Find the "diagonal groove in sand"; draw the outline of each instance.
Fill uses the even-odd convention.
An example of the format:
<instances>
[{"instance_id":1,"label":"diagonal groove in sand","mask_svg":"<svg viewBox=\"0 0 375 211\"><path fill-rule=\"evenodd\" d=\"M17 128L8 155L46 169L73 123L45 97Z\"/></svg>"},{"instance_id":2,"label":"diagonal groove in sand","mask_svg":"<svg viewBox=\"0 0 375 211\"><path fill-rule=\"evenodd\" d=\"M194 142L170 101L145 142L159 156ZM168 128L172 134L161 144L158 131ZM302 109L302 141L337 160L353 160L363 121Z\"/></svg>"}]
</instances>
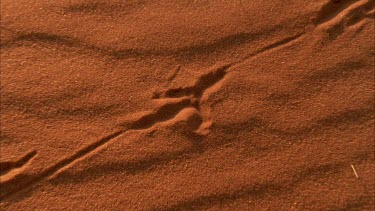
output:
<instances>
[{"instance_id":1,"label":"diagonal groove in sand","mask_svg":"<svg viewBox=\"0 0 375 211\"><path fill-rule=\"evenodd\" d=\"M34 150L26 154L22 157L16 161L8 161L0 162L0 174L1 176L6 174L10 171L17 168L20 168L28 163L32 158L36 156L37 152L38 151Z\"/></svg>"},{"instance_id":2,"label":"diagonal groove in sand","mask_svg":"<svg viewBox=\"0 0 375 211\"><path fill-rule=\"evenodd\" d=\"M156 93L156 96L153 98L180 98L184 96L188 96L192 95L192 96L197 98L201 98L205 90L213 86L223 79L227 73L227 70L233 66L239 64L260 54L277 48L288 44L300 38L303 34L301 33L276 42L264 47L257 51L246 56L239 60L232 63L226 64L202 76L195 82L193 86L174 88L169 89L161 93Z\"/></svg>"},{"instance_id":3,"label":"diagonal groove in sand","mask_svg":"<svg viewBox=\"0 0 375 211\"><path fill-rule=\"evenodd\" d=\"M334 40L348 30L348 28L358 24L362 22L363 20L368 19L372 19L374 18L369 12L374 9L374 0L362 0L360 1L348 1L340 3L328 3L322 8L320 12L320 16L318 16L318 20L323 20L315 23L318 28L322 28L328 34L330 39Z\"/></svg>"},{"instance_id":4,"label":"diagonal groove in sand","mask_svg":"<svg viewBox=\"0 0 375 211\"><path fill-rule=\"evenodd\" d=\"M340 36L345 32L351 27L358 24L363 22L366 19L374 19L373 13L375 5L373 0L348 0L346 1L330 1L324 5L320 10L314 22L316 29L322 29L326 33L327 33L330 40L334 40Z\"/></svg>"},{"instance_id":5,"label":"diagonal groove in sand","mask_svg":"<svg viewBox=\"0 0 375 211\"><path fill-rule=\"evenodd\" d=\"M329 21L335 18L336 17L343 11L349 7L359 1L357 0L346 0L348 1L339 2L341 1L334 2L336 1L329 1L322 7L317 16L315 22L316 25L319 25Z\"/></svg>"},{"instance_id":6,"label":"diagonal groove in sand","mask_svg":"<svg viewBox=\"0 0 375 211\"><path fill-rule=\"evenodd\" d=\"M12 189L7 192L3 192L3 190L0 191L0 199L3 199L8 196L15 193L27 188L49 176L53 175L56 172L77 160L85 156L90 153L117 137L124 133L124 131L118 131L107 136L83 148L79 150L75 153L65 158L64 158L48 168L38 174L37 175L28 177L26 182L20 186L20 184L12 184L12 181L1 182L2 187L11 186L15 186L19 188L11 190ZM16 178L16 183L17 181L17 176Z\"/></svg>"},{"instance_id":7,"label":"diagonal groove in sand","mask_svg":"<svg viewBox=\"0 0 375 211\"><path fill-rule=\"evenodd\" d=\"M355 19L360 19L356 21L361 20L365 18L371 18L366 14L373 9L374 9L374 1L372 0L347 0L349 1L344 1L336 3L333 1L331 1L324 5L319 12L319 13L315 21L315 25L320 25L336 20L342 20L351 16L355 17ZM362 17L357 17L358 15Z\"/></svg>"},{"instance_id":8,"label":"diagonal groove in sand","mask_svg":"<svg viewBox=\"0 0 375 211\"><path fill-rule=\"evenodd\" d=\"M0 190L0 194L1 199L8 197L37 183L66 167L76 161L84 158L106 144L114 140L127 131L132 129L139 130L151 127L161 121L165 121L173 117L183 109L187 107L191 107L200 108L193 99L184 99L177 103L178 106L172 103L165 107L158 108L153 114L143 116L138 120L132 123L133 125L126 129L115 132L79 150L75 153L59 161L44 171L30 178L20 186L20 184L11 184L12 180L1 185L18 187L4 192ZM228 69L232 67L233 65L241 63L260 54L277 48L288 44L302 36L302 33L276 42L263 48L256 52L246 56L242 59L233 63L224 65L200 77L196 82L194 86L188 88L183 92L184 94L193 95L193 97L200 99L205 91L216 84L223 80L226 74ZM56 40L60 42L65 42L70 43L71 41L52 36L39 36L44 39L49 40ZM168 109L172 109L172 112L168 111L167 116L163 116ZM147 125L145 127L141 124Z\"/></svg>"}]
</instances>

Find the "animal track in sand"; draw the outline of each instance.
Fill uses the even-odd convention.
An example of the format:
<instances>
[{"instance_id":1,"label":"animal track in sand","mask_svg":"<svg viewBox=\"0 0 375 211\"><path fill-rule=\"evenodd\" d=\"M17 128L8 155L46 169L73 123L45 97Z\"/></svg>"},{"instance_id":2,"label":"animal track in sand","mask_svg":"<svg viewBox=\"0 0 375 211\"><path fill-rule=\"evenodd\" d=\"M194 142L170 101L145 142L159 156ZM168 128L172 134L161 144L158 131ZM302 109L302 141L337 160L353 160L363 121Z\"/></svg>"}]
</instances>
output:
<instances>
[{"instance_id":1,"label":"animal track in sand","mask_svg":"<svg viewBox=\"0 0 375 211\"><path fill-rule=\"evenodd\" d=\"M158 124L164 125L184 123L180 126L186 127L198 134L204 135L208 133L212 122L210 115L210 107L207 103L209 95L220 88L227 73L230 68L247 60L253 58L262 53L290 44L300 38L303 34L298 34L275 42L249 54L237 61L217 67L199 77L192 85L176 88L172 88L156 93L152 98L158 103L163 104L153 111L148 111L141 114L133 114L133 120L120 124L122 128L86 146L58 161L44 170L34 175L21 175L3 183L0 192L0 200L4 199L32 186L37 183L45 179L50 178L72 166L77 162L97 152L128 131L135 130L143 130L151 128ZM58 38L57 40L66 43L65 39L61 40ZM54 36L51 39L56 41ZM172 76L171 80L176 77ZM46 37L49 41L50 37Z\"/></svg>"},{"instance_id":2,"label":"animal track in sand","mask_svg":"<svg viewBox=\"0 0 375 211\"><path fill-rule=\"evenodd\" d=\"M189 100L188 107L192 107L198 109L199 113L203 120L202 124L196 132L199 134L203 135L207 134L212 123L210 116L210 108L203 103L207 99L203 97L205 93L209 94L210 88L217 86L221 86L223 80L227 73L227 69L233 65L231 64L227 64L216 68L201 76L190 86L180 87L176 88L172 88L158 92L154 93L153 99L171 100L176 98L181 99L188 97ZM177 103L172 107L178 108Z\"/></svg>"}]
</instances>

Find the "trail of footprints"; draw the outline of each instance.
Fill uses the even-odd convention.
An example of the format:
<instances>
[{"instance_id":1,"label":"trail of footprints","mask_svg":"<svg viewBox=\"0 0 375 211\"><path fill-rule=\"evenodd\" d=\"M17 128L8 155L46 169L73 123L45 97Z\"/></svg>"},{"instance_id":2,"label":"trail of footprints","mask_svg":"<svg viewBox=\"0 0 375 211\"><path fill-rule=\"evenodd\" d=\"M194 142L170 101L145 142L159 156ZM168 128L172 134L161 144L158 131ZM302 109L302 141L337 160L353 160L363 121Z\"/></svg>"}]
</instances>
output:
<instances>
[{"instance_id":1,"label":"trail of footprints","mask_svg":"<svg viewBox=\"0 0 375 211\"><path fill-rule=\"evenodd\" d=\"M181 119L187 120L193 116L197 120L198 124L191 128L193 132L201 135L205 135L209 132L212 121L210 115L210 108L205 103L210 92L210 90L220 86L227 73L229 68L236 64L240 63L259 54L287 44L300 38L301 34L274 43L261 49L256 52L246 56L241 60L215 68L197 79L193 85L163 90L155 93L152 98L157 102L162 104L155 110L142 115L133 121L122 123L123 129L113 133L79 150L73 154L64 158L37 175L31 176L23 181L17 179L20 174L13 175L13 179L2 180L0 183L6 190L0 190L0 200L30 186L65 169L77 161L98 150L106 144L130 130L143 130L151 128L158 124L176 120ZM367 18L374 18L374 0L350 0L344 1L336 0L332 0L321 8L314 23L317 28L322 28L328 33L330 38L334 39L341 35L345 30ZM33 158L38 152L32 151L16 161L0 162L1 177L6 177L16 169L23 169ZM169 82L175 78L181 67L179 67L168 79Z\"/></svg>"},{"instance_id":2,"label":"trail of footprints","mask_svg":"<svg viewBox=\"0 0 375 211\"><path fill-rule=\"evenodd\" d=\"M0 200L10 196L46 178L52 177L68 168L78 161L83 159L90 154L97 152L107 144L126 132L130 130L146 130L163 123L169 122L172 124L180 121L199 120L194 122L187 122L193 124L192 131L198 135L205 135L209 132L212 122L210 115L210 107L206 103L208 97L212 91L216 91L220 86L231 67L255 56L268 51L290 43L298 39L301 35L290 37L267 46L245 57L241 60L228 64L213 68L207 73L200 76L193 85L176 88L171 88L154 93L152 99L163 104L153 111L147 112L135 117L135 120L123 122L121 125L123 129L116 131L101 139L96 141L59 161L43 171L36 175L31 175L26 178L22 178L22 174L15 175L13 179L5 182L1 180L0 184L6 189L0 189ZM170 80L175 77L174 73ZM195 124L197 122L200 124Z\"/></svg>"},{"instance_id":3,"label":"trail of footprints","mask_svg":"<svg viewBox=\"0 0 375 211\"><path fill-rule=\"evenodd\" d=\"M221 83L225 75L227 70L232 65L224 65L202 76L191 86L175 89L170 89L160 92L157 97L152 97L157 101L162 100L164 104L155 110L142 115L133 121L123 123L122 129L107 136L79 150L70 156L66 157L35 176L31 176L25 180L21 186L16 182L20 182L17 178L18 175L14 175L13 180L1 181L1 186L7 186L6 190L0 190L0 199L2 199L36 183L44 179L62 171L69 167L74 163L82 159L88 155L101 149L104 145L130 130L146 130L158 124L171 121L172 125L175 119L178 120L187 121L190 119L197 120L199 124L192 128L194 132L203 135L207 134L211 121L209 116L205 116L201 104L202 98L207 90L216 85ZM20 161L14 162L13 166L17 166L23 164L26 158L21 158ZM8 173L4 170L10 167L6 167L0 171L5 174ZM2 166L8 166L5 162ZM24 157L30 157L28 155Z\"/></svg>"}]
</instances>

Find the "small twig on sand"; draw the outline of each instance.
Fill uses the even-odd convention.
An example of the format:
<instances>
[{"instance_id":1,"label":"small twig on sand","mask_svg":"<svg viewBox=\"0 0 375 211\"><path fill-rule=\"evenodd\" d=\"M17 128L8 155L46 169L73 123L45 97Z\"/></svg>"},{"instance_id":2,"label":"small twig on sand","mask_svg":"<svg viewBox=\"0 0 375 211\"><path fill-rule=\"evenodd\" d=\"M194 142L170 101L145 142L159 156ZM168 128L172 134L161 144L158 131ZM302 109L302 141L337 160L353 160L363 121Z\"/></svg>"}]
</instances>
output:
<instances>
[{"instance_id":1,"label":"small twig on sand","mask_svg":"<svg viewBox=\"0 0 375 211\"><path fill-rule=\"evenodd\" d=\"M357 173L353 165L351 165L351 166L356 177L359 178Z\"/></svg>"}]
</instances>

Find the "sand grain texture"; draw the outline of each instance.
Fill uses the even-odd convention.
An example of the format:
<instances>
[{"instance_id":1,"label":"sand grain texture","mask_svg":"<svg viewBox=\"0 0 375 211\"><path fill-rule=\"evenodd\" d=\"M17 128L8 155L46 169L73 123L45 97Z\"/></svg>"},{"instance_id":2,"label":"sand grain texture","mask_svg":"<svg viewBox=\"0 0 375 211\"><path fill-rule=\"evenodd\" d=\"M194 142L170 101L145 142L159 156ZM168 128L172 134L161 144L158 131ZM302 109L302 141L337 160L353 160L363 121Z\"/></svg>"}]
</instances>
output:
<instances>
[{"instance_id":1,"label":"sand grain texture","mask_svg":"<svg viewBox=\"0 0 375 211\"><path fill-rule=\"evenodd\" d=\"M374 0L365 0L273 1L269 0L241 1L228 1L78 0L49 1L41 0L1 0L1 70L0 209L8 210L231 210L375 210L374 150L375 85Z\"/></svg>"}]
</instances>

